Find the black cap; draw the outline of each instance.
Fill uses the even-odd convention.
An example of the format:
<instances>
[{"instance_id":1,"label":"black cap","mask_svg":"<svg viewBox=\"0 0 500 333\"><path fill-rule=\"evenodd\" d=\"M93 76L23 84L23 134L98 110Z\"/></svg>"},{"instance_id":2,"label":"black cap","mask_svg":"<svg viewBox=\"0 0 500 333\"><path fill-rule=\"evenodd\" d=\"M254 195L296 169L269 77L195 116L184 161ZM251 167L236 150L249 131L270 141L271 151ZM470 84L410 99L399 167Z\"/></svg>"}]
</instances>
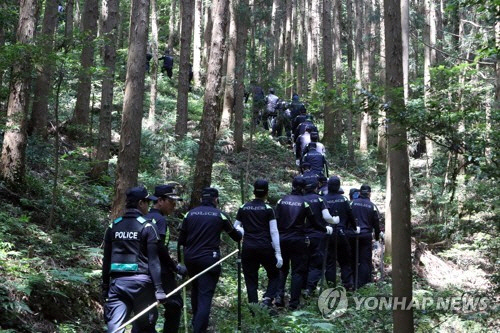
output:
<instances>
[{"instance_id":1,"label":"black cap","mask_svg":"<svg viewBox=\"0 0 500 333\"><path fill-rule=\"evenodd\" d=\"M314 129L314 127L312 126L306 126L305 129L306 132L312 132Z\"/></svg>"},{"instance_id":2,"label":"black cap","mask_svg":"<svg viewBox=\"0 0 500 333\"><path fill-rule=\"evenodd\" d=\"M266 194L268 191L268 181L263 179L259 179L257 180L256 180L253 186L254 186L254 194L258 193L259 194Z\"/></svg>"},{"instance_id":3,"label":"black cap","mask_svg":"<svg viewBox=\"0 0 500 333\"><path fill-rule=\"evenodd\" d=\"M340 187L338 191L339 194L344 194L345 193L342 187Z\"/></svg>"},{"instance_id":4,"label":"black cap","mask_svg":"<svg viewBox=\"0 0 500 333\"><path fill-rule=\"evenodd\" d=\"M318 183L317 179L313 178L308 178L306 181L305 189L308 190L314 190L318 187Z\"/></svg>"},{"instance_id":5,"label":"black cap","mask_svg":"<svg viewBox=\"0 0 500 333\"><path fill-rule=\"evenodd\" d=\"M311 163L307 162L304 162L301 164L302 168L307 169L309 169L311 167Z\"/></svg>"},{"instance_id":6,"label":"black cap","mask_svg":"<svg viewBox=\"0 0 500 333\"><path fill-rule=\"evenodd\" d=\"M205 199L209 199L218 198L219 194L217 189L215 188L207 187L202 190L202 198Z\"/></svg>"},{"instance_id":7,"label":"black cap","mask_svg":"<svg viewBox=\"0 0 500 333\"><path fill-rule=\"evenodd\" d=\"M337 176L333 176L329 178L328 183L330 185L336 185L340 186L340 178Z\"/></svg>"},{"instance_id":8,"label":"black cap","mask_svg":"<svg viewBox=\"0 0 500 333\"><path fill-rule=\"evenodd\" d=\"M314 131L310 133L310 137L313 142L317 141L318 139L319 141L319 136L318 132Z\"/></svg>"},{"instance_id":9,"label":"black cap","mask_svg":"<svg viewBox=\"0 0 500 333\"><path fill-rule=\"evenodd\" d=\"M371 192L371 187L369 185L363 184L360 188L360 193L363 194L367 194Z\"/></svg>"},{"instance_id":10,"label":"black cap","mask_svg":"<svg viewBox=\"0 0 500 333\"><path fill-rule=\"evenodd\" d=\"M154 196L159 197L164 197L168 198L172 200L183 201L183 199L179 196L178 195L176 191L175 186L169 185L159 185L155 187L155 189Z\"/></svg>"},{"instance_id":11,"label":"black cap","mask_svg":"<svg viewBox=\"0 0 500 333\"><path fill-rule=\"evenodd\" d=\"M328 179L323 175L321 175L318 177L318 181L322 183L328 182L327 181Z\"/></svg>"},{"instance_id":12,"label":"black cap","mask_svg":"<svg viewBox=\"0 0 500 333\"><path fill-rule=\"evenodd\" d=\"M131 187L133 188L129 188L126 192L126 197L127 201L131 201L148 200L156 201L158 198L155 196L149 195L147 190L143 187Z\"/></svg>"},{"instance_id":13,"label":"black cap","mask_svg":"<svg viewBox=\"0 0 500 333\"><path fill-rule=\"evenodd\" d=\"M297 188L303 189L306 185L306 179L301 176L295 176L292 182L292 186L294 189Z\"/></svg>"}]
</instances>

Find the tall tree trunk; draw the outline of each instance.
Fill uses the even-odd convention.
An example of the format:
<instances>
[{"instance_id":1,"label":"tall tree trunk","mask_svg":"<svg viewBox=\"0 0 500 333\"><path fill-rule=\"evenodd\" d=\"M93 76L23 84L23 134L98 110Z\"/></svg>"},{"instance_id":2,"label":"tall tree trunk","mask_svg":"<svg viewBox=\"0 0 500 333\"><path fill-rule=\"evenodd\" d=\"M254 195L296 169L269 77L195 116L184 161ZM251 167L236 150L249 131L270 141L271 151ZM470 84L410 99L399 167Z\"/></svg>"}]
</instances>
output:
<instances>
[{"instance_id":1,"label":"tall tree trunk","mask_svg":"<svg viewBox=\"0 0 500 333\"><path fill-rule=\"evenodd\" d=\"M218 127L217 120L221 111L219 101L221 94L221 78L225 36L225 32L228 19L228 12L229 0L214 0L213 5L213 18L212 45L210 53L204 99L204 106L201 124L200 144L196 161L193 184L193 191L191 197L191 206L196 206L201 197L201 191L203 187L210 186L215 142Z\"/></svg>"},{"instance_id":2,"label":"tall tree trunk","mask_svg":"<svg viewBox=\"0 0 500 333\"><path fill-rule=\"evenodd\" d=\"M342 91L341 86L344 81L342 67L342 58L341 35L341 30L342 4L341 0L335 0L333 8L333 20L334 24L333 29L333 42L334 50L335 72L335 96L333 100L335 101L333 142L334 147L340 147L342 134Z\"/></svg>"},{"instance_id":3,"label":"tall tree trunk","mask_svg":"<svg viewBox=\"0 0 500 333\"><path fill-rule=\"evenodd\" d=\"M297 71L297 93L302 96L307 90L306 69L307 42L306 23L306 11L305 5L306 0L299 0L298 10L299 20L298 52L297 57L298 58Z\"/></svg>"},{"instance_id":4,"label":"tall tree trunk","mask_svg":"<svg viewBox=\"0 0 500 333\"><path fill-rule=\"evenodd\" d=\"M89 123L90 107L91 83L91 68L94 64L94 39L96 38L97 30L98 8L98 0L85 0L84 11L82 19L83 31L84 36L82 53L80 58L81 66L79 77L75 107L72 122L74 124L81 127L85 126ZM78 128L77 133L85 133L85 128Z\"/></svg>"},{"instance_id":5,"label":"tall tree trunk","mask_svg":"<svg viewBox=\"0 0 500 333\"><path fill-rule=\"evenodd\" d=\"M293 0L286 0L286 14L285 37L285 88L285 97L291 97L292 83L292 76L291 78L293 57L292 51L293 49L292 32L292 18Z\"/></svg>"},{"instance_id":6,"label":"tall tree trunk","mask_svg":"<svg viewBox=\"0 0 500 333\"><path fill-rule=\"evenodd\" d=\"M66 2L65 15L65 35L64 33L65 39L64 44L67 48L73 42L74 14L74 1L76 0L69 0Z\"/></svg>"},{"instance_id":7,"label":"tall tree trunk","mask_svg":"<svg viewBox=\"0 0 500 333\"><path fill-rule=\"evenodd\" d=\"M174 43L174 38L178 33L176 27L177 27L176 20L176 14L177 0L171 0L170 7L169 25L168 46L167 46L171 53L173 53Z\"/></svg>"},{"instance_id":8,"label":"tall tree trunk","mask_svg":"<svg viewBox=\"0 0 500 333\"><path fill-rule=\"evenodd\" d=\"M181 4L181 40L179 64L178 90L177 101L177 117L175 127L175 135L180 138L183 138L187 132L188 110L188 97L190 81L189 83L190 60L192 25L192 18L194 6L194 0L181 0L180 4Z\"/></svg>"},{"instance_id":9,"label":"tall tree trunk","mask_svg":"<svg viewBox=\"0 0 500 333\"><path fill-rule=\"evenodd\" d=\"M385 110L381 110L378 120L378 132L377 145L378 151L377 155L379 164L384 165L386 164L387 154L386 121L385 120L386 116L385 114ZM380 50L379 65L380 69L379 73L380 77L379 80L381 83L385 83L385 36L383 32L385 28L385 22L382 14L380 17L380 31L383 31L380 35ZM380 12L383 13L384 12L383 1L384 0L380 0ZM388 245L386 245L386 251L390 254L390 240ZM382 99L385 103L385 94ZM387 231L387 225L386 228Z\"/></svg>"},{"instance_id":10,"label":"tall tree trunk","mask_svg":"<svg viewBox=\"0 0 500 333\"><path fill-rule=\"evenodd\" d=\"M353 92L354 84L353 86L354 78L353 61L354 56L353 43L354 42L353 35L353 7L352 0L346 0L346 9L347 17L346 21L347 37L347 77L348 81L347 88L347 103L348 107L346 121L346 134L348 146L348 158L349 164L354 164L354 149L353 126Z\"/></svg>"},{"instance_id":11,"label":"tall tree trunk","mask_svg":"<svg viewBox=\"0 0 500 333\"><path fill-rule=\"evenodd\" d=\"M208 66L208 59L210 54L211 42L213 24L212 11L212 4L208 5L207 3L205 17L206 23L205 21L204 38L204 52L202 64L202 68L207 68Z\"/></svg>"},{"instance_id":12,"label":"tall tree trunk","mask_svg":"<svg viewBox=\"0 0 500 333\"><path fill-rule=\"evenodd\" d=\"M275 73L276 70L280 61L279 56L279 43L280 29L282 13L282 9L281 0L273 0L271 15L271 26L270 33L273 35L269 42L270 43L270 47L273 53L273 58L270 70L271 73Z\"/></svg>"},{"instance_id":13,"label":"tall tree trunk","mask_svg":"<svg viewBox=\"0 0 500 333\"><path fill-rule=\"evenodd\" d=\"M113 100L113 90L115 73L116 55L116 45L119 32L118 27L119 15L120 11L119 6L119 0L102 0L101 12L102 28L102 32L103 36L106 41L102 51L103 64L106 71L102 81L101 94L101 106L99 114L99 126L98 143L96 148L95 163L91 171L91 177L96 180L100 178L107 171L111 147L111 132Z\"/></svg>"},{"instance_id":14,"label":"tall tree trunk","mask_svg":"<svg viewBox=\"0 0 500 333\"><path fill-rule=\"evenodd\" d=\"M153 60L150 79L151 80L150 97L149 113L148 120L148 125L150 129L155 130L156 126L155 122L156 112L157 87L158 65L158 20L157 5L156 0L150 0L151 12L151 35L152 39L151 44L152 60Z\"/></svg>"},{"instance_id":15,"label":"tall tree trunk","mask_svg":"<svg viewBox=\"0 0 500 333\"><path fill-rule=\"evenodd\" d=\"M124 95L120 142L118 157L116 181L111 216L114 218L122 214L124 207L126 190L131 187L137 185L141 138L145 81L145 69L147 45L149 16L149 0L132 0L131 5L130 23L127 68L127 75L125 83L125 91Z\"/></svg>"},{"instance_id":16,"label":"tall tree trunk","mask_svg":"<svg viewBox=\"0 0 500 333\"><path fill-rule=\"evenodd\" d=\"M331 0L323 0L322 24L323 58L323 69L326 86L324 101L324 138L326 146L332 151L334 150L335 127L334 126L335 116L333 106L335 96L334 89L333 57L332 44L333 43L332 36L332 13Z\"/></svg>"},{"instance_id":17,"label":"tall tree trunk","mask_svg":"<svg viewBox=\"0 0 500 333\"><path fill-rule=\"evenodd\" d=\"M200 86L201 82L201 77L200 79L201 71L201 62L202 58L201 53L201 47L202 25L202 16L203 12L202 7L203 0L195 0L194 26L193 43L193 77L195 86Z\"/></svg>"},{"instance_id":18,"label":"tall tree trunk","mask_svg":"<svg viewBox=\"0 0 500 333\"><path fill-rule=\"evenodd\" d=\"M41 35L41 45L43 52L47 57L41 68L35 81L34 98L31 117L30 129L33 133L46 139L47 135L48 101L51 90L51 85L52 73L54 69L54 57L51 56L54 48L54 34L58 17L58 4L57 0L47 0L46 2Z\"/></svg>"},{"instance_id":19,"label":"tall tree trunk","mask_svg":"<svg viewBox=\"0 0 500 333\"><path fill-rule=\"evenodd\" d=\"M412 276L411 253L411 225L409 160L407 150L407 140L406 129L396 121L396 117L404 110L404 100L401 94L403 87L402 50L401 4L400 0L384 0L385 33L386 47L385 59L392 59L386 63L386 93L390 106L388 110L388 118L393 120L388 122L388 143L389 149L388 158L390 197L388 197L391 220L387 221L392 227L392 242L393 250L392 257L393 297L399 300L406 300L403 308L393 309L393 332L413 332L413 314L412 309L406 310L407 306L412 303Z\"/></svg>"},{"instance_id":20,"label":"tall tree trunk","mask_svg":"<svg viewBox=\"0 0 500 333\"><path fill-rule=\"evenodd\" d=\"M246 69L246 49L248 28L250 24L250 10L248 0L240 0L237 12L237 16L239 19L237 27L236 61L235 77L234 108L234 133L235 147L237 152L241 152L243 147L243 132L244 128L243 124L244 112L244 96L245 90L244 81Z\"/></svg>"},{"instance_id":21,"label":"tall tree trunk","mask_svg":"<svg viewBox=\"0 0 500 333\"><path fill-rule=\"evenodd\" d=\"M228 40L226 42L227 61L226 65L225 86L224 101L223 105L221 129L225 129L230 127L230 119L234 104L235 84L236 57L237 31L237 21L236 12L240 2L237 0L231 0L229 7L230 16Z\"/></svg>"},{"instance_id":22,"label":"tall tree trunk","mask_svg":"<svg viewBox=\"0 0 500 333\"><path fill-rule=\"evenodd\" d=\"M354 0L355 26L355 40L354 44L355 46L354 50L355 56L355 69L357 86L359 90L362 86L363 77L362 74L362 61L363 39L363 24L364 20L363 13L363 5L362 0Z\"/></svg>"},{"instance_id":23,"label":"tall tree trunk","mask_svg":"<svg viewBox=\"0 0 500 333\"><path fill-rule=\"evenodd\" d=\"M434 0L424 0L425 8L425 24L423 33L424 45L424 102L427 108L429 108L429 100L431 97L431 67L435 66L436 62L436 50L434 49L436 42L436 20ZM425 141L426 145L426 151L428 160L427 167L427 176L430 176L430 169L432 168L433 160L433 141L427 138Z\"/></svg>"},{"instance_id":24,"label":"tall tree trunk","mask_svg":"<svg viewBox=\"0 0 500 333\"><path fill-rule=\"evenodd\" d=\"M25 171L25 160L27 137L27 113L30 83L30 76L32 68L32 59L28 56L19 59L13 66L7 113L7 122L3 137L2 153L0 163L1 177L9 183L18 185L24 183ZM29 45L33 43L36 26L36 22L38 11L39 1L35 0L21 0L20 4L19 21L16 34L17 43L24 45Z\"/></svg>"}]
</instances>

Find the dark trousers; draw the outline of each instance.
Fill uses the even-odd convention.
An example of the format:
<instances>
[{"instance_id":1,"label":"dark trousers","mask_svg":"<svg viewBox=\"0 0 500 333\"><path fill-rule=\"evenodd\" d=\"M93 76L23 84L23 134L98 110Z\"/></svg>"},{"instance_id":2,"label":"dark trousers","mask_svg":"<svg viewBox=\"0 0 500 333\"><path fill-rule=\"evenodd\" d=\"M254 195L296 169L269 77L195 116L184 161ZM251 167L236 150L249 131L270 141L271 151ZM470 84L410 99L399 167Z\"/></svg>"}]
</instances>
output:
<instances>
[{"instance_id":1,"label":"dark trousers","mask_svg":"<svg viewBox=\"0 0 500 333\"><path fill-rule=\"evenodd\" d=\"M220 265L213 268L209 271L203 274L198 278L193 281L191 292L191 303L193 314L192 323L193 329L193 333L206 332L208 325L211 305L215 289L221 273L221 267ZM185 259L186 267L190 276L194 276L219 260L219 257L215 258L208 256L191 260Z\"/></svg>"},{"instance_id":2,"label":"dark trousers","mask_svg":"<svg viewBox=\"0 0 500 333\"><path fill-rule=\"evenodd\" d=\"M152 283L139 280L128 277L115 278L111 283L107 301L104 310L104 316L108 328L107 333L113 332L129 319L131 312L138 313L143 310L148 306L156 301L154 288ZM158 317L158 313L156 307L142 316L137 320L132 330L132 333L156 333L155 326ZM125 332L123 328L119 333Z\"/></svg>"},{"instance_id":3,"label":"dark trousers","mask_svg":"<svg viewBox=\"0 0 500 333\"><path fill-rule=\"evenodd\" d=\"M305 288L311 291L315 290L316 287L321 278L322 272L322 268L323 260L325 252L325 237L319 236L315 236L313 237L309 237L309 246L307 247L308 263L307 280Z\"/></svg>"},{"instance_id":4,"label":"dark trousers","mask_svg":"<svg viewBox=\"0 0 500 333\"><path fill-rule=\"evenodd\" d=\"M307 252L305 240L302 236L302 238L298 238L282 239L280 242L283 260L283 265L280 271L280 276L279 295L283 300L287 277L291 267L291 276L290 299L289 305L293 308L299 307L300 301L301 288L303 287L305 275L307 271Z\"/></svg>"},{"instance_id":5,"label":"dark trousers","mask_svg":"<svg viewBox=\"0 0 500 333\"><path fill-rule=\"evenodd\" d=\"M353 269L352 271L353 256L349 242L343 231L338 230L335 238L335 235L330 236L328 252L327 265L325 276L326 280L333 282L336 278L336 262L339 264L341 272L341 277L342 285L347 289L351 289L353 286Z\"/></svg>"},{"instance_id":6,"label":"dark trousers","mask_svg":"<svg viewBox=\"0 0 500 333\"><path fill-rule=\"evenodd\" d=\"M248 297L248 303L258 303L258 272L261 265L263 266L267 274L268 280L268 285L265 293L264 298L274 299L278 290L279 280L279 271L276 267L276 261L273 248L262 249L248 248L243 245L242 256L242 266Z\"/></svg>"},{"instance_id":7,"label":"dark trousers","mask_svg":"<svg viewBox=\"0 0 500 333\"><path fill-rule=\"evenodd\" d=\"M358 273L358 284L357 288L361 287L368 283L372 282L372 234L359 234L359 250ZM355 275L356 261L356 236L353 235L348 238L352 250L351 263L352 271ZM354 282L355 277L353 277Z\"/></svg>"},{"instance_id":8,"label":"dark trousers","mask_svg":"<svg viewBox=\"0 0 500 333\"><path fill-rule=\"evenodd\" d=\"M172 78L173 74L173 70L172 67L162 67L162 72L166 71L168 77L171 78Z\"/></svg>"}]
</instances>

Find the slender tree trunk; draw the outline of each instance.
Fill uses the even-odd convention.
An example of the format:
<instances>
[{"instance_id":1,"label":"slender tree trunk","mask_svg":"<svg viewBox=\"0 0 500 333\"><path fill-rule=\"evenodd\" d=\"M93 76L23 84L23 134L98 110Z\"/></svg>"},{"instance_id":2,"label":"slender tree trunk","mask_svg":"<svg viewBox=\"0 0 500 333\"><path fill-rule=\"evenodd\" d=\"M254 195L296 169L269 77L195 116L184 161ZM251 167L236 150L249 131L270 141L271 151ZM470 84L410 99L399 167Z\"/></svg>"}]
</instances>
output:
<instances>
[{"instance_id":1,"label":"slender tree trunk","mask_svg":"<svg viewBox=\"0 0 500 333\"><path fill-rule=\"evenodd\" d=\"M332 37L332 13L331 0L323 0L322 24L323 58L323 70L325 78L326 88L324 102L324 127L325 131L324 136L325 143L331 152L334 150L335 127L334 126L335 116L333 108L335 95L334 90L333 56L332 47L333 40Z\"/></svg>"},{"instance_id":2,"label":"slender tree trunk","mask_svg":"<svg viewBox=\"0 0 500 333\"><path fill-rule=\"evenodd\" d=\"M120 144L118 156L117 173L111 215L113 219L122 214L124 207L126 190L131 187L137 185L141 139L144 93L145 84L144 82L148 32L149 14L149 0L132 0L131 5L129 40L127 66L127 75L125 83L125 88L121 128Z\"/></svg>"},{"instance_id":3,"label":"slender tree trunk","mask_svg":"<svg viewBox=\"0 0 500 333\"><path fill-rule=\"evenodd\" d=\"M76 0L69 0L66 2L65 15L65 39L64 44L66 47L70 45L73 41L74 16L74 1Z\"/></svg>"},{"instance_id":4,"label":"slender tree trunk","mask_svg":"<svg viewBox=\"0 0 500 333\"><path fill-rule=\"evenodd\" d=\"M379 164L386 165L387 155L386 123L385 119L386 117L385 110L381 110L380 115L378 121L378 140L377 138L378 155L377 153ZM385 83L385 37L384 33L380 33L380 56L379 63L380 71L379 73L380 77L379 79L381 83ZM380 20L380 31L385 31L385 23L383 15L381 15ZM380 0L380 12L383 13L384 11L384 7L383 0ZM386 242L386 252L390 254L390 240L388 246ZM385 103L385 94L382 99ZM386 211L387 214L387 208ZM386 228L387 231L387 225Z\"/></svg>"},{"instance_id":5,"label":"slender tree trunk","mask_svg":"<svg viewBox=\"0 0 500 333\"><path fill-rule=\"evenodd\" d=\"M207 4L205 18L206 19L204 33L204 54L202 64L202 68L207 68L208 64L208 59L210 54L211 42L213 24L212 13L212 4L208 5Z\"/></svg>"},{"instance_id":6,"label":"slender tree trunk","mask_svg":"<svg viewBox=\"0 0 500 333\"><path fill-rule=\"evenodd\" d=\"M181 0L181 22L182 26L181 31L181 46L179 64L178 92L177 99L177 116L175 128L175 135L180 138L183 138L187 132L188 110L189 77L190 65L190 59L192 27L192 20L191 18L193 14L194 0Z\"/></svg>"},{"instance_id":7,"label":"slender tree trunk","mask_svg":"<svg viewBox=\"0 0 500 333\"><path fill-rule=\"evenodd\" d=\"M156 114L157 84L158 70L158 20L157 5L156 0L150 0L151 12L151 38L152 64L150 72L151 72L150 81L151 79L150 98L149 111L148 122L148 126L153 130L157 129L156 128L155 120Z\"/></svg>"},{"instance_id":8,"label":"slender tree trunk","mask_svg":"<svg viewBox=\"0 0 500 333\"><path fill-rule=\"evenodd\" d=\"M236 60L237 34L237 23L238 25L236 14L239 4L239 0L231 0L229 7L230 16L229 31L226 50L227 52L226 73L225 78L225 89L221 129L225 129L230 127L230 118L233 110L235 94L235 80Z\"/></svg>"},{"instance_id":9,"label":"slender tree trunk","mask_svg":"<svg viewBox=\"0 0 500 333\"><path fill-rule=\"evenodd\" d=\"M363 23L364 21L362 0L354 0L354 5L355 20L356 24L355 27L355 46L354 50L355 54L355 70L358 90L362 87L362 61L363 39Z\"/></svg>"},{"instance_id":10,"label":"slender tree trunk","mask_svg":"<svg viewBox=\"0 0 500 333\"><path fill-rule=\"evenodd\" d=\"M400 0L384 0L384 9L386 50L385 59L392 59L386 63L386 93L390 106L388 110L388 117L395 119L388 122L388 144L389 148L388 159L390 195L387 199L391 213L391 221L386 221L392 225L392 242L393 250L392 257L393 269L392 273L393 281L393 297L404 300L404 309L399 308L393 310L393 332L413 332L413 311L405 309L412 301L412 276L411 253L411 225L409 160L407 150L407 140L406 129L395 121L396 115L404 111L404 100L401 94L403 87L402 50L401 4Z\"/></svg>"},{"instance_id":11,"label":"slender tree trunk","mask_svg":"<svg viewBox=\"0 0 500 333\"><path fill-rule=\"evenodd\" d=\"M113 98L113 90L115 73L116 55L116 45L119 32L118 27L119 15L120 11L119 6L119 0L102 0L101 12L102 28L103 37L106 41L102 51L103 64L106 71L102 81L101 94L101 106L99 114L99 126L98 143L96 148L95 163L91 171L91 178L97 180L107 172L111 147L111 141Z\"/></svg>"},{"instance_id":12,"label":"slender tree trunk","mask_svg":"<svg viewBox=\"0 0 500 333\"><path fill-rule=\"evenodd\" d=\"M347 77L348 81L347 88L347 102L348 106L346 122L346 134L348 146L348 160L350 165L354 164L354 149L353 126L353 95L354 79L353 60L354 56L353 43L353 28L352 24L353 20L353 9L352 0L346 0L346 10L347 18L346 27L348 36L347 39L347 70L348 74Z\"/></svg>"},{"instance_id":13,"label":"slender tree trunk","mask_svg":"<svg viewBox=\"0 0 500 333\"><path fill-rule=\"evenodd\" d=\"M342 134L342 91L341 86L344 81L342 67L342 58L341 35L341 30L342 4L341 0L335 0L333 8L333 38L335 69L335 81L336 85L334 94L335 94L334 100L335 104L334 117L334 124L333 141L334 147L340 147Z\"/></svg>"},{"instance_id":14,"label":"slender tree trunk","mask_svg":"<svg viewBox=\"0 0 500 333\"><path fill-rule=\"evenodd\" d=\"M202 0L196 0L195 3L194 24L193 45L193 77L195 86L200 86L201 82L201 77L200 79L201 71L201 62L202 58L201 53L201 47L202 25Z\"/></svg>"},{"instance_id":15,"label":"slender tree trunk","mask_svg":"<svg viewBox=\"0 0 500 333\"><path fill-rule=\"evenodd\" d=\"M25 175L25 160L27 137L27 113L30 84L30 75L32 68L32 60L28 55L15 63L12 69L12 75L7 113L7 122L3 137L2 153L0 163L1 176L7 183L20 185L24 183ZM36 26L36 21L38 13L39 1L35 0L20 0L20 6L19 21L16 34L17 43L24 45L29 45L33 43Z\"/></svg>"},{"instance_id":16,"label":"slender tree trunk","mask_svg":"<svg viewBox=\"0 0 500 333\"><path fill-rule=\"evenodd\" d=\"M41 35L41 41L43 52L47 57L39 71L38 75L35 82L34 98L31 117L30 130L35 134L45 138L47 137L47 126L48 110L49 96L51 92L51 85L52 73L54 69L54 63L52 54L54 46L54 34L58 17L58 5L57 0L48 0L46 2Z\"/></svg>"},{"instance_id":17,"label":"slender tree trunk","mask_svg":"<svg viewBox=\"0 0 500 333\"><path fill-rule=\"evenodd\" d=\"M91 83L91 68L94 64L94 39L96 38L97 30L98 8L98 0L86 0L85 3L82 21L84 38L82 51L80 59L81 63L77 92L76 103L72 121L72 123L78 126L85 126L89 123L90 107ZM78 128L77 133L85 133L85 128Z\"/></svg>"},{"instance_id":18,"label":"slender tree trunk","mask_svg":"<svg viewBox=\"0 0 500 333\"><path fill-rule=\"evenodd\" d=\"M293 47L292 36L292 18L293 0L286 0L286 13L285 36L285 88L285 96L290 98L292 87L292 76L291 78L293 56L292 51Z\"/></svg>"},{"instance_id":19,"label":"slender tree trunk","mask_svg":"<svg viewBox=\"0 0 500 333\"><path fill-rule=\"evenodd\" d=\"M214 17L213 21L212 42L208 67L204 99L204 106L201 124L200 144L196 161L193 184L193 191L191 197L191 206L196 206L201 197L201 191L203 187L210 186L215 142L218 127L217 120L221 111L218 107L221 94L221 83L222 63L224 50L225 32L228 19L228 12L229 0L214 0L213 4L213 13Z\"/></svg>"},{"instance_id":20,"label":"slender tree trunk","mask_svg":"<svg viewBox=\"0 0 500 333\"><path fill-rule=\"evenodd\" d=\"M5 112L4 105L4 95L0 93L0 123L4 123ZM2 48L5 44L5 35L4 26L0 24L0 48ZM0 69L0 91L3 87L3 80L4 70ZM0 4L0 10L5 10L6 5L4 4Z\"/></svg>"},{"instance_id":21,"label":"slender tree trunk","mask_svg":"<svg viewBox=\"0 0 500 333\"><path fill-rule=\"evenodd\" d=\"M176 27L177 27L176 20L176 14L177 0L171 0L170 6L169 27L168 44L168 48L173 54L174 42L174 38L178 33Z\"/></svg>"},{"instance_id":22,"label":"slender tree trunk","mask_svg":"<svg viewBox=\"0 0 500 333\"><path fill-rule=\"evenodd\" d=\"M434 48L436 43L436 20L434 0L424 0L425 8L425 24L423 33L424 45L424 98L424 102L427 108L429 108L429 101L431 97L431 67L435 66L436 62L436 52ZM426 151L428 160L427 169L427 176L429 176L432 168L433 160L433 141L427 138L425 141L426 145Z\"/></svg>"},{"instance_id":23,"label":"slender tree trunk","mask_svg":"<svg viewBox=\"0 0 500 333\"><path fill-rule=\"evenodd\" d=\"M245 90L244 81L246 69L246 49L248 28L250 24L250 10L248 0L240 0L240 4L238 7L237 16L239 19L237 26L236 62L235 78L234 107L234 137L236 149L237 152L241 152L243 147L243 132L244 128L243 124L244 112L244 96Z\"/></svg>"},{"instance_id":24,"label":"slender tree trunk","mask_svg":"<svg viewBox=\"0 0 500 333\"><path fill-rule=\"evenodd\" d=\"M271 16L271 26L270 33L273 35L269 42L273 54L273 58L270 70L271 73L275 73L279 63L280 62L279 57L279 45L280 27L282 12L281 0L273 0Z\"/></svg>"}]
</instances>

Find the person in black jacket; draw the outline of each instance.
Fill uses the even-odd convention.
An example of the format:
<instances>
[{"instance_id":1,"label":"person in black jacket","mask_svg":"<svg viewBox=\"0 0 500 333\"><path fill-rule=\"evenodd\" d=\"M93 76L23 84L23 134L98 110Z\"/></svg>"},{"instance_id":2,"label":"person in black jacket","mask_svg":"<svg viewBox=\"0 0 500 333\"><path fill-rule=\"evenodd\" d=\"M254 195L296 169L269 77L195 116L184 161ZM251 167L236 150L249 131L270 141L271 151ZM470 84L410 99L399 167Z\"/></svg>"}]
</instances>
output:
<instances>
[{"instance_id":1,"label":"person in black jacket","mask_svg":"<svg viewBox=\"0 0 500 333\"><path fill-rule=\"evenodd\" d=\"M159 235L154 223L143 216L148 210L149 201L158 199L149 195L146 189L142 187L135 187L127 190L126 195L126 210L124 215L114 220L107 228L104 239L104 253L102 269L102 290L105 301L104 316L109 332L113 332L125 322L133 311L137 313L156 301L164 302L166 298L161 282L160 263L158 256L158 247ZM139 318L132 332L156 332L155 326L158 315L157 309L155 308Z\"/></svg>"},{"instance_id":2,"label":"person in black jacket","mask_svg":"<svg viewBox=\"0 0 500 333\"><path fill-rule=\"evenodd\" d=\"M292 183L292 192L278 201L276 209L278 228L280 234L280 238L283 261L283 266L280 272L280 284L277 298L275 304L278 306L284 306L284 295L286 282L289 270L291 267L291 282L289 308L293 310L300 306L300 294L304 284L304 280L307 270L307 247L305 231L306 222L306 218L313 219L314 215L309 204L303 196L303 192L307 182L300 176L296 176ZM324 230L331 230L330 226Z\"/></svg>"},{"instance_id":3,"label":"person in black jacket","mask_svg":"<svg viewBox=\"0 0 500 333\"><path fill-rule=\"evenodd\" d=\"M172 55L170 55L170 50L167 49L165 52L164 56L161 57L157 60L163 60L163 65L161 70L162 72L166 71L168 77L171 78L172 78L173 74L173 69L174 59Z\"/></svg>"},{"instance_id":4,"label":"person in black jacket","mask_svg":"<svg viewBox=\"0 0 500 333\"><path fill-rule=\"evenodd\" d=\"M182 201L182 198L177 195L174 185L157 185L155 189L154 195L157 199L145 218L153 220L156 224L160 239L158 244L159 252L159 257L161 265L161 277L163 288L167 294L177 287L176 274L182 275L186 275L186 269L183 265L175 263L170 256L168 249L169 231L171 227L165 217L172 214L175 209L177 201ZM183 304L182 296L178 292L167 299L164 305L164 319L163 333L173 333L178 332Z\"/></svg>"},{"instance_id":5,"label":"person in black jacket","mask_svg":"<svg viewBox=\"0 0 500 333\"><path fill-rule=\"evenodd\" d=\"M224 230L234 241L238 242L242 239L242 234L234 228L228 216L217 208L218 204L218 190L214 188L204 188L202 192L202 200L201 205L189 211L184 218L179 235L178 244L184 246L184 258L189 276L194 276L212 265L220 259L220 250L221 234ZM207 330L211 305L216 286L221 273L220 265L213 268L193 281L191 292L191 304L193 313L192 324L194 333L203 332Z\"/></svg>"},{"instance_id":6,"label":"person in black jacket","mask_svg":"<svg viewBox=\"0 0 500 333\"><path fill-rule=\"evenodd\" d=\"M359 238L359 261L358 265L359 269L358 286L354 286L358 288L372 281L372 233L374 233L375 240L379 241L380 232L378 208L370 201L371 187L365 184L360 187L360 194L358 198L353 200L351 205L353 215L359 229L359 234L357 235ZM350 237L351 248L355 248L355 237ZM353 260L353 268L356 265L354 257Z\"/></svg>"},{"instance_id":7,"label":"person in black jacket","mask_svg":"<svg viewBox=\"0 0 500 333\"><path fill-rule=\"evenodd\" d=\"M315 149L309 149L307 153L304 154L301 161L301 166L305 163L309 163L311 171L315 173L319 176L325 175L328 176L328 167L326 159L324 155L320 153ZM314 148L316 146L310 146ZM309 144L312 145L313 143Z\"/></svg>"},{"instance_id":8,"label":"person in black jacket","mask_svg":"<svg viewBox=\"0 0 500 333\"><path fill-rule=\"evenodd\" d=\"M258 303L258 272L261 265L264 267L268 278L268 286L263 296L262 304L269 307L271 306L277 292L279 281L279 270L284 262L281 256L279 234L274 209L265 202L268 192L268 181L259 178L254 184L254 191L255 199L246 203L239 208L234 225L244 236L242 248L242 265L248 297L249 303Z\"/></svg>"},{"instance_id":9,"label":"person in black jacket","mask_svg":"<svg viewBox=\"0 0 500 333\"><path fill-rule=\"evenodd\" d=\"M328 181L328 193L323 197L331 214L339 217L339 223L334 229L336 244L330 239L326 272L325 276L327 281L334 281L336 278L336 270L335 256L340 266L341 272L341 280L344 287L348 290L352 290L354 286L354 278L351 263L353 255L346 234L354 232L356 227L349 201L341 192L341 184L339 176L332 176Z\"/></svg>"}]
</instances>

